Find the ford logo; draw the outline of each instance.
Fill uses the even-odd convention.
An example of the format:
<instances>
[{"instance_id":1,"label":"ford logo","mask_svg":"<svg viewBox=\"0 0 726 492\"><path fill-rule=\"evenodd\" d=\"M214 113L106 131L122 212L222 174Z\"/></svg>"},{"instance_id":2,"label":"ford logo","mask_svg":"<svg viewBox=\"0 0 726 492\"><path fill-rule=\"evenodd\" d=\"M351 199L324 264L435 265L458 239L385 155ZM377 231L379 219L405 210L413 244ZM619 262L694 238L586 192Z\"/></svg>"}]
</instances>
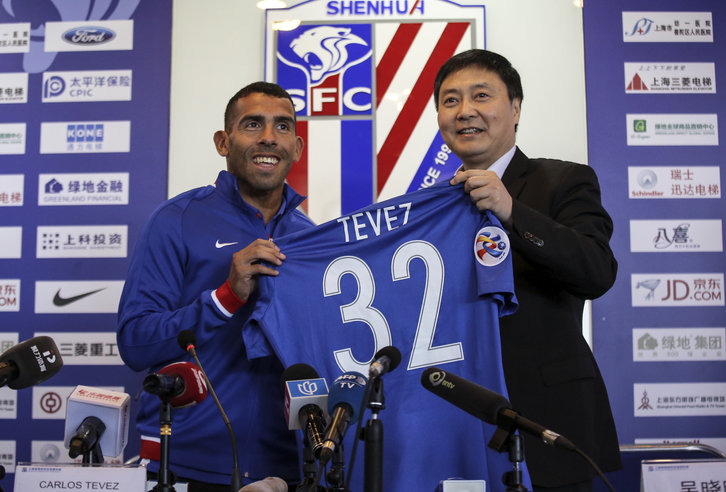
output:
<instances>
[{"instance_id":1,"label":"ford logo","mask_svg":"<svg viewBox=\"0 0 726 492\"><path fill-rule=\"evenodd\" d=\"M110 41L116 37L115 32L107 28L88 26L69 29L63 35L64 40L72 44L95 45L101 44Z\"/></svg>"}]
</instances>

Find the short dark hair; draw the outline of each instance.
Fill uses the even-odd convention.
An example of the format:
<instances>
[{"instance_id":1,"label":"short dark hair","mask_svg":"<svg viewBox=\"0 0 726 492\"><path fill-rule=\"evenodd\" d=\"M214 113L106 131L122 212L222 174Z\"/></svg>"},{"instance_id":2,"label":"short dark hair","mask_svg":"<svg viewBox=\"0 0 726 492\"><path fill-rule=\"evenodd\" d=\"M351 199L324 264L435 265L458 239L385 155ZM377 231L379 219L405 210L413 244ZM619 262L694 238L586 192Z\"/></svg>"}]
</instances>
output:
<instances>
[{"instance_id":1,"label":"short dark hair","mask_svg":"<svg viewBox=\"0 0 726 492\"><path fill-rule=\"evenodd\" d=\"M246 97L254 93L262 93L270 96L287 99L289 100L293 108L293 117L296 122L296 117L294 109L294 103L289 93L279 85L274 83L262 81L258 81L249 84L238 91L235 95L231 97L227 104L224 115L225 130L229 131L232 123L231 120L234 106L239 99Z\"/></svg>"},{"instance_id":2,"label":"short dark hair","mask_svg":"<svg viewBox=\"0 0 726 492\"><path fill-rule=\"evenodd\" d=\"M520 76L508 60L504 57L491 51L480 49L471 49L455 55L447 60L440 68L435 78L434 85L434 101L436 110L438 111L439 103L439 94L442 83L451 74L472 66L491 71L497 74L507 87L510 102L516 99L523 100L523 93Z\"/></svg>"}]
</instances>

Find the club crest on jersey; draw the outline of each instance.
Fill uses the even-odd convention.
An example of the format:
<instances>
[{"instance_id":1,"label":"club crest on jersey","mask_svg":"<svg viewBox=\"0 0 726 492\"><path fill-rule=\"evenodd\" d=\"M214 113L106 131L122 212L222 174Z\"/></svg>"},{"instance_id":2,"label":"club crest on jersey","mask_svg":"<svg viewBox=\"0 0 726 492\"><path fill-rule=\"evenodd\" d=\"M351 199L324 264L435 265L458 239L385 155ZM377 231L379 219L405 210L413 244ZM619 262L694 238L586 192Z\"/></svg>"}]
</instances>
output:
<instances>
[{"instance_id":1,"label":"club crest on jersey","mask_svg":"<svg viewBox=\"0 0 726 492\"><path fill-rule=\"evenodd\" d=\"M509 254L510 248L509 239L505 232L500 228L495 226L488 226L479 230L475 236L474 251L477 261L484 266L495 266L502 262Z\"/></svg>"},{"instance_id":2,"label":"club crest on jersey","mask_svg":"<svg viewBox=\"0 0 726 492\"><path fill-rule=\"evenodd\" d=\"M297 116L325 116L372 115L372 32L370 24L303 24L292 31L282 31L278 33L276 58L277 82L289 92L293 99Z\"/></svg>"}]
</instances>

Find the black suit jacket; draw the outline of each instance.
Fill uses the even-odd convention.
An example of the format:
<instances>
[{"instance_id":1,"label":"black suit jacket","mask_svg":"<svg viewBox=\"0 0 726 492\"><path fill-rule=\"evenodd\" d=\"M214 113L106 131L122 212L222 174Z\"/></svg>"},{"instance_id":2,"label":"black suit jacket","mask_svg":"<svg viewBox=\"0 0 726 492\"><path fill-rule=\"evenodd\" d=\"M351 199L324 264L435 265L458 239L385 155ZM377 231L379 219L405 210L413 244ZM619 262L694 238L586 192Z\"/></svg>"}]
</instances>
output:
<instances>
[{"instance_id":1,"label":"black suit jacket","mask_svg":"<svg viewBox=\"0 0 726 492\"><path fill-rule=\"evenodd\" d=\"M512 225L509 234L512 247L515 290L520 305L517 312L500 320L504 371L511 403L522 415L566 437L593 459L604 472L621 467L616 432L604 383L593 355L582 334L582 317L584 300L600 297L614 284L618 265L609 246L613 226L611 219L601 204L599 183L593 170L589 166L548 159L529 159L518 149L501 179L513 198ZM550 487L586 480L594 475L590 466L577 454L550 447L533 437L525 436L525 457L534 485Z\"/></svg>"}]
</instances>

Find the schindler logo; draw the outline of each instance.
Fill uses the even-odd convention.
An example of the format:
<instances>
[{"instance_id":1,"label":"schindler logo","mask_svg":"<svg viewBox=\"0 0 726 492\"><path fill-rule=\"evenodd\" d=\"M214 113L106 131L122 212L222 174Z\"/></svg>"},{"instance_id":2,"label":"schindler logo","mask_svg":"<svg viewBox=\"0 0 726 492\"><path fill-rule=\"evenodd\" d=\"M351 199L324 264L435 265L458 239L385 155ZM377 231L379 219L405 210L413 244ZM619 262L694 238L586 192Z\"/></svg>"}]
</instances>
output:
<instances>
[{"instance_id":1,"label":"schindler logo","mask_svg":"<svg viewBox=\"0 0 726 492\"><path fill-rule=\"evenodd\" d=\"M647 132L647 129L646 120L643 119L633 120L633 128L634 132L643 133Z\"/></svg>"}]
</instances>

